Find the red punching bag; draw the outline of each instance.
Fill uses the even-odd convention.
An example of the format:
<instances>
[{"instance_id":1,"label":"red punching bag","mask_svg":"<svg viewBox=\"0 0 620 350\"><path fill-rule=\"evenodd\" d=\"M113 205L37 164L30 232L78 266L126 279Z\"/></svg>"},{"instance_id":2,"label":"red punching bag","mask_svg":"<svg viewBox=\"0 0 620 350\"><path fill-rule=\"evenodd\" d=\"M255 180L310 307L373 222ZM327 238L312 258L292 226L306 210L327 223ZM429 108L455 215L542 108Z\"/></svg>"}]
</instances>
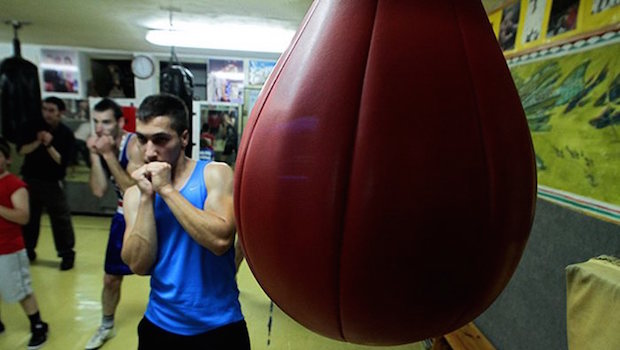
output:
<instances>
[{"instance_id":1,"label":"red punching bag","mask_svg":"<svg viewBox=\"0 0 620 350\"><path fill-rule=\"evenodd\" d=\"M473 320L491 304L507 284L522 255L533 220L536 184L533 150L526 119L508 69L479 0L315 0L288 50L282 55L260 95L243 136L235 173L235 208L240 236L250 269L266 293L285 312L310 330L332 338L360 344L389 345L407 343L450 332Z\"/></svg>"}]
</instances>

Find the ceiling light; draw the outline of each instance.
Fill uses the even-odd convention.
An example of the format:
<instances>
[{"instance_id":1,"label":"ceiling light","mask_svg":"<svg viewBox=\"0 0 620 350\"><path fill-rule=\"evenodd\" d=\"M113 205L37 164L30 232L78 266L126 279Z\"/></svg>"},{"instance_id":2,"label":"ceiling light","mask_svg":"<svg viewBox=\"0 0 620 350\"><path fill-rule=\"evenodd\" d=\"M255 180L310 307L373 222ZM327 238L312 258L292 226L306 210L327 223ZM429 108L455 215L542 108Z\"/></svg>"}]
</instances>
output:
<instances>
[{"instance_id":1,"label":"ceiling light","mask_svg":"<svg viewBox=\"0 0 620 350\"><path fill-rule=\"evenodd\" d=\"M213 24L187 27L182 29L162 30L148 30L146 40L154 45L210 49L261 52L282 53L288 46L296 31L275 26L256 24L224 23Z\"/></svg>"}]
</instances>

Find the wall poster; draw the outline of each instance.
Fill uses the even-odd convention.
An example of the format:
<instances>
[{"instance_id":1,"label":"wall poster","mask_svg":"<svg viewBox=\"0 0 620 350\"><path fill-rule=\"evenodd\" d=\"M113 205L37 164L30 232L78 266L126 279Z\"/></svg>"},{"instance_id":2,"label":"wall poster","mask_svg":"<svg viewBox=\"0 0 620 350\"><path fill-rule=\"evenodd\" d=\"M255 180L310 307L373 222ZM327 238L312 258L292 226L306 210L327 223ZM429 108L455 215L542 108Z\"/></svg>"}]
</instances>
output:
<instances>
[{"instance_id":1,"label":"wall poster","mask_svg":"<svg viewBox=\"0 0 620 350\"><path fill-rule=\"evenodd\" d=\"M584 7L582 10L584 16L581 29L591 31L603 27L608 27L620 23L620 0L584 0Z\"/></svg>"},{"instance_id":2,"label":"wall poster","mask_svg":"<svg viewBox=\"0 0 620 350\"><path fill-rule=\"evenodd\" d=\"M199 154L199 159L210 159L225 162L234 168L240 136L239 130L240 105L231 103L202 103L199 110L200 120L200 136L199 143L200 147Z\"/></svg>"},{"instance_id":3,"label":"wall poster","mask_svg":"<svg viewBox=\"0 0 620 350\"><path fill-rule=\"evenodd\" d=\"M244 64L243 60L209 59L208 64L207 89L207 100L213 102L218 102L243 103L244 71Z\"/></svg>"},{"instance_id":4,"label":"wall poster","mask_svg":"<svg viewBox=\"0 0 620 350\"><path fill-rule=\"evenodd\" d=\"M275 66L276 61L250 60L249 62L248 83L251 85L263 85L266 81Z\"/></svg>"},{"instance_id":5,"label":"wall poster","mask_svg":"<svg viewBox=\"0 0 620 350\"><path fill-rule=\"evenodd\" d=\"M92 79L89 86L89 96L116 98L135 98L134 76L131 69L131 60L127 59L90 59Z\"/></svg>"},{"instance_id":6,"label":"wall poster","mask_svg":"<svg viewBox=\"0 0 620 350\"><path fill-rule=\"evenodd\" d=\"M542 38L542 28L547 4L547 0L528 0L526 12L524 25L521 37L522 43L524 44L535 41Z\"/></svg>"},{"instance_id":7,"label":"wall poster","mask_svg":"<svg viewBox=\"0 0 620 350\"><path fill-rule=\"evenodd\" d=\"M581 0L554 0L552 3L551 12L549 18L547 33L547 37L555 36L567 32L575 30L577 27L577 23L580 1Z\"/></svg>"},{"instance_id":8,"label":"wall poster","mask_svg":"<svg viewBox=\"0 0 620 350\"><path fill-rule=\"evenodd\" d=\"M515 43L517 34L517 30L519 26L520 10L520 2L516 2L516 3L508 6L503 9L502 14L502 19L500 24L498 38L500 46L503 51L513 50L515 47Z\"/></svg>"},{"instance_id":9,"label":"wall poster","mask_svg":"<svg viewBox=\"0 0 620 350\"><path fill-rule=\"evenodd\" d=\"M597 14L601 12L605 11L620 4L620 0L592 0L591 14Z\"/></svg>"},{"instance_id":10,"label":"wall poster","mask_svg":"<svg viewBox=\"0 0 620 350\"><path fill-rule=\"evenodd\" d=\"M41 58L40 67L42 72L43 88L44 92L55 93L61 97L76 97L80 95L80 75L78 57L77 51L67 50L41 49Z\"/></svg>"}]
</instances>

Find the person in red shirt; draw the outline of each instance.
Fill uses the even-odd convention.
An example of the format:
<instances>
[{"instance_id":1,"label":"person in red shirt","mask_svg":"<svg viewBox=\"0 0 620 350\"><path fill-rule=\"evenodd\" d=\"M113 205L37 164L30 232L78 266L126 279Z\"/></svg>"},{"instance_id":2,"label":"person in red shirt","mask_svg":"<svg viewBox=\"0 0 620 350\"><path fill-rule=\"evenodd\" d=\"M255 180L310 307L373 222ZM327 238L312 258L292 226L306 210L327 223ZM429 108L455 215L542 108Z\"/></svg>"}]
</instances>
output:
<instances>
[{"instance_id":1,"label":"person in red shirt","mask_svg":"<svg viewBox=\"0 0 620 350\"><path fill-rule=\"evenodd\" d=\"M0 297L7 302L19 302L30 321L32 335L28 345L28 349L38 349L47 341L48 324L41 320L37 301L31 286L29 263L22 234L22 226L29 221L29 207L28 194L25 183L18 177L7 170L10 162L10 147L7 141L0 135ZM5 330L4 324L0 321L0 333Z\"/></svg>"}]
</instances>

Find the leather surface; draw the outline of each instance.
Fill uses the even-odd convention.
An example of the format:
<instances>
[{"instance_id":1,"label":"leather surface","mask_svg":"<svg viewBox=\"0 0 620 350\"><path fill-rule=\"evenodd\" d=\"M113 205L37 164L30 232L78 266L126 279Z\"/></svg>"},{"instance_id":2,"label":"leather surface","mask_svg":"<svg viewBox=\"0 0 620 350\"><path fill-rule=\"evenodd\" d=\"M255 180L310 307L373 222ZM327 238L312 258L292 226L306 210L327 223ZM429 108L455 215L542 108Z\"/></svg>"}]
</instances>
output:
<instances>
[{"instance_id":1,"label":"leather surface","mask_svg":"<svg viewBox=\"0 0 620 350\"><path fill-rule=\"evenodd\" d=\"M24 59L20 56L15 56L4 59L0 65L0 108L1 132L8 141L21 143L33 140L18 140L21 129L34 127L39 130L43 128L43 121L41 109L41 94L38 71L37 67L32 63Z\"/></svg>"},{"instance_id":2,"label":"leather surface","mask_svg":"<svg viewBox=\"0 0 620 350\"><path fill-rule=\"evenodd\" d=\"M355 343L385 345L408 343L454 331L483 312L506 286L521 257L533 220L536 180L532 144L519 97L480 1L403 1L375 0L351 1L315 0L289 49L280 58L255 105L242 138L235 176L235 207L239 233L249 266L263 289L282 310L309 329L329 337Z\"/></svg>"}]
</instances>

